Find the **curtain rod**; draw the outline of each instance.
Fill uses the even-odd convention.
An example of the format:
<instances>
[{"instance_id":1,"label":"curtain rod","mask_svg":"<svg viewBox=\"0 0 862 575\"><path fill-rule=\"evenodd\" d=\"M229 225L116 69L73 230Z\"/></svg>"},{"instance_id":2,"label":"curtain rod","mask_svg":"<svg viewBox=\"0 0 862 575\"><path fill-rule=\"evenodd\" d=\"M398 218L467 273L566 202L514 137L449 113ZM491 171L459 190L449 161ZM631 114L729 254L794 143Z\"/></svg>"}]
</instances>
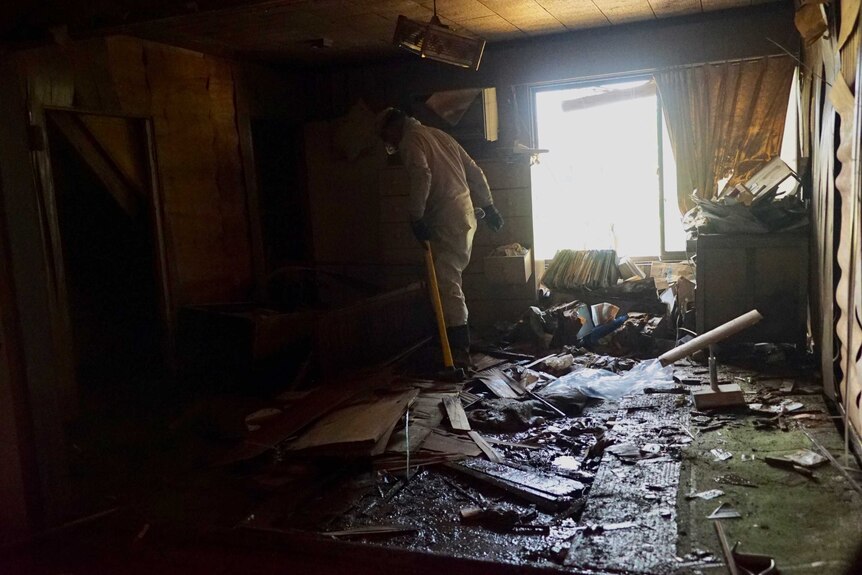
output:
<instances>
[{"instance_id":1,"label":"curtain rod","mask_svg":"<svg viewBox=\"0 0 862 575\"><path fill-rule=\"evenodd\" d=\"M701 66L731 64L750 62L762 60L766 58L784 58L789 56L795 60L791 54L767 54L769 55L756 56L741 58L717 60L713 61L672 66L654 69L647 73L652 73L669 71L699 67Z\"/></svg>"},{"instance_id":2,"label":"curtain rod","mask_svg":"<svg viewBox=\"0 0 862 575\"><path fill-rule=\"evenodd\" d=\"M656 68L649 68L624 72L620 72L578 77L565 80L555 80L521 85L533 89L544 89L567 85L591 83L602 80L622 80L646 76L668 71L678 70L710 65L716 65L751 62L761 60L765 58L773 58L792 57L792 54L766 54L766 55L729 59L717 60Z\"/></svg>"}]
</instances>

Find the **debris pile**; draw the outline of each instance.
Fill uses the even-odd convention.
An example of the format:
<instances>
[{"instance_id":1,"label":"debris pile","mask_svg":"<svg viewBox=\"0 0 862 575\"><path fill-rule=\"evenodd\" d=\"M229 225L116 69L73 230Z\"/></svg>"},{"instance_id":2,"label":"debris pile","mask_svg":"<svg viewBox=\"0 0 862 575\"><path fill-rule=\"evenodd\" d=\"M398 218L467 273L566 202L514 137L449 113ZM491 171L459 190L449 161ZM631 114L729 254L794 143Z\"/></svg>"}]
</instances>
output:
<instances>
[{"instance_id":1,"label":"debris pile","mask_svg":"<svg viewBox=\"0 0 862 575\"><path fill-rule=\"evenodd\" d=\"M394 363L308 391L283 394L277 405L265 406L246 419L247 436L223 461L260 469L254 479L275 497L268 498L238 526L245 529L299 531L337 539L385 540L398 547L519 563L586 567L623 572L638 564L644 572L670 572L681 563L697 568L717 565L721 552L678 551L677 490L690 494L687 501L705 524L749 516L751 511L733 491L739 488L758 493L763 484L739 467L749 465L788 475L802 482L816 481L826 457L812 451L756 452L727 444L725 438L744 429L782 434L803 424L800 415L813 416L800 398L808 389L794 379L759 380L722 367L715 378L723 383L739 380L745 384L745 404L732 409L692 409L691 392L709 385L711 372L688 359L665 366L655 356L677 345L679 309L688 305L685 271L669 278L673 303L657 314L628 310L608 301L589 304L576 299L530 309L521 321L503 331L502 337L471 356L475 370L465 382L440 381L415 372L409 353ZM681 483L681 468L692 460L715 471L708 484Z\"/></svg>"},{"instance_id":2,"label":"debris pile","mask_svg":"<svg viewBox=\"0 0 862 575\"><path fill-rule=\"evenodd\" d=\"M765 233L791 230L805 227L808 223L807 208L800 195L799 176L779 158L774 158L747 181L726 186L711 199L703 200L693 193L692 198L696 205L683 217L683 225L691 238L704 233ZM785 181L792 178L794 186L781 186Z\"/></svg>"}]
</instances>

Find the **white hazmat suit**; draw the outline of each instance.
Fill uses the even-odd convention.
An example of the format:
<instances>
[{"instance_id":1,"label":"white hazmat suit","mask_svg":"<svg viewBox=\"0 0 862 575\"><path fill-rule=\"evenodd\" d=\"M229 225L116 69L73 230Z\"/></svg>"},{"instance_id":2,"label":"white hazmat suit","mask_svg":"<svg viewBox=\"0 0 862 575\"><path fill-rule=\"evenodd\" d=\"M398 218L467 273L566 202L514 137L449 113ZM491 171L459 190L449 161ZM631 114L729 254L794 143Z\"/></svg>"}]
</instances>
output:
<instances>
[{"instance_id":1,"label":"white hazmat suit","mask_svg":"<svg viewBox=\"0 0 862 575\"><path fill-rule=\"evenodd\" d=\"M468 321L468 312L462 288L462 273L470 261L473 238L477 225L471 190L477 206L490 206L494 202L483 171L453 137L440 130L425 126L409 116L404 123L403 136L398 148L410 178L409 213L412 221L422 220L431 232L431 243L446 325L450 327L465 326Z\"/></svg>"}]
</instances>

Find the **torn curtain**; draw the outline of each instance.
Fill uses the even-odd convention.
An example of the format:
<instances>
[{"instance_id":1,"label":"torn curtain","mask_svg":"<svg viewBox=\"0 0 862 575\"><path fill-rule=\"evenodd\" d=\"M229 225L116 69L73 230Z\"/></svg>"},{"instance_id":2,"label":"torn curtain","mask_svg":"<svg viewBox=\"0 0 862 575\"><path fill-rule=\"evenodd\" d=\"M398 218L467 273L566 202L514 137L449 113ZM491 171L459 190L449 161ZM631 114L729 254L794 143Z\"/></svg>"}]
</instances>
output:
<instances>
[{"instance_id":1,"label":"torn curtain","mask_svg":"<svg viewBox=\"0 0 862 575\"><path fill-rule=\"evenodd\" d=\"M731 186L746 179L779 153L795 63L790 57L766 57L757 60L704 65L661 72L655 74L677 167L677 193L680 210L684 213L694 206L690 196L695 189L699 198L711 198L716 191L717 182L729 176Z\"/></svg>"}]
</instances>

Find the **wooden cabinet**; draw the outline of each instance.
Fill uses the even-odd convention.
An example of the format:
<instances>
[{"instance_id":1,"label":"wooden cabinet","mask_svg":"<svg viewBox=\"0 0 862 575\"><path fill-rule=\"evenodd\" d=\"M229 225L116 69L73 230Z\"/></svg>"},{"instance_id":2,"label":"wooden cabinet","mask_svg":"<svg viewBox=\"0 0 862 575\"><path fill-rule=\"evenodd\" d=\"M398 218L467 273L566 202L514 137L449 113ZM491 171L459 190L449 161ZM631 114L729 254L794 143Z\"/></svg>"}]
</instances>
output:
<instances>
[{"instance_id":1,"label":"wooden cabinet","mask_svg":"<svg viewBox=\"0 0 862 575\"><path fill-rule=\"evenodd\" d=\"M697 329L700 334L753 309L759 310L764 317L760 323L730 338L732 342L763 342L805 344L807 322L808 252L808 235L803 234L701 235L697 241L697 286L696 307Z\"/></svg>"}]
</instances>

